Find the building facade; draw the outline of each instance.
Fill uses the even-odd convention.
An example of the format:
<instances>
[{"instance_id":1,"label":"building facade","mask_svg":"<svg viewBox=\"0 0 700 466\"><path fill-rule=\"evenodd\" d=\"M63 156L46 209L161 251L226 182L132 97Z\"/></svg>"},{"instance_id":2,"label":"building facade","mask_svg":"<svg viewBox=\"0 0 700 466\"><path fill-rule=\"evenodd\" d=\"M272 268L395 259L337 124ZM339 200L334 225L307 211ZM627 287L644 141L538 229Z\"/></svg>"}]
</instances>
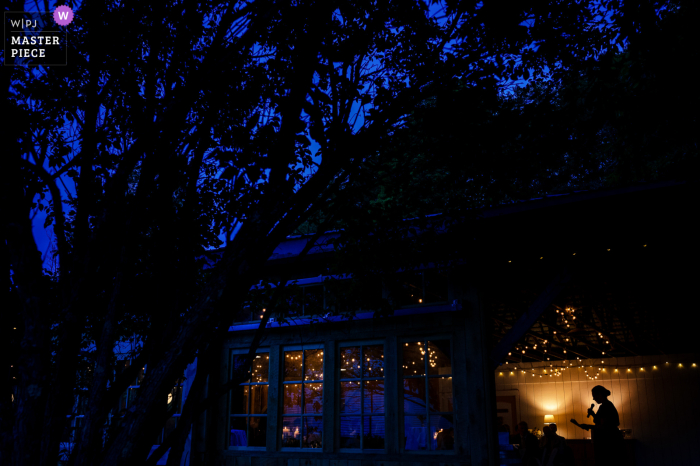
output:
<instances>
[{"instance_id":1,"label":"building facade","mask_svg":"<svg viewBox=\"0 0 700 466\"><path fill-rule=\"evenodd\" d=\"M281 464L314 464L332 460L344 465L359 461L392 464L396 462L486 464L496 449L490 434L493 413L483 407L493 405L493 381L485 358L483 321L477 297L465 294L465 285L456 274L451 274L443 301L402 307L390 318L374 319L370 313L358 313L354 319L298 319L283 325L270 325L254 359L251 380L233 391L219 406L218 414L207 420L207 429L220 433L216 448L222 450L225 464L255 464L259 462ZM247 353L254 334L253 325L235 325L223 352L220 379L228 381L242 354Z\"/></svg>"},{"instance_id":2,"label":"building facade","mask_svg":"<svg viewBox=\"0 0 700 466\"><path fill-rule=\"evenodd\" d=\"M483 211L475 221L447 230L441 243L456 245L451 267L442 269L427 266L406 276L399 294L385 283L380 286L384 297L392 297L393 313L382 318L361 310L351 319L326 314L329 293L324 287L322 259L332 253L330 246L317 246L301 267L289 262L306 244L306 238L291 238L280 246L269 262L274 268L297 267L292 275L300 287L300 309L293 319L268 323L251 369L251 378L224 397L197 422L192 437L192 463L303 465L370 465L425 464L499 465L498 418L511 425L522 420L541 430L545 415L552 415L578 451L578 464L591 464L590 440L568 425L567 416L579 417L589 405L590 384L608 384L619 410L633 450L645 458L666 458L670 440L664 442L631 406L631 384L599 372L606 367L640 370L628 364L630 357L646 363L664 355L693 353L689 326L675 326L666 310L691 306L694 275L682 272L682 263L697 258L697 249L688 249L692 235L686 207L694 188L672 184L554 197ZM263 310L253 309L247 322L234 323L220 355L220 371L208 382L214 386L228 381L251 346ZM635 382L634 398L639 406L657 406L646 383ZM670 385L669 390L686 395L697 386L697 376L680 385ZM691 422L681 435L688 440L699 430ZM595 368L598 379L590 378L584 363ZM690 412L697 412L698 402L687 399ZM685 356L681 364L692 364L692 354Z\"/></svg>"}]
</instances>

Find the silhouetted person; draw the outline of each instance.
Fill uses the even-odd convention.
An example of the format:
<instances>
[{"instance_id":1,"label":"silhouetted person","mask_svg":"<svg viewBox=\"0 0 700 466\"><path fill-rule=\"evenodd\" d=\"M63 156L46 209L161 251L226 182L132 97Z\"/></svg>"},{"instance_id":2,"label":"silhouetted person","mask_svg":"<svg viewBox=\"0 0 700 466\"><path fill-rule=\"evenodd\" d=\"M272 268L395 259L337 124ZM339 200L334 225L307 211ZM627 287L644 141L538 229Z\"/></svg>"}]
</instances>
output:
<instances>
[{"instance_id":1,"label":"silhouetted person","mask_svg":"<svg viewBox=\"0 0 700 466\"><path fill-rule=\"evenodd\" d=\"M510 429L509 425L503 423L501 418L499 418L502 422L498 423L497 430L498 441L499 445L499 449L505 449L512 450L512 446Z\"/></svg>"},{"instance_id":2,"label":"silhouetted person","mask_svg":"<svg viewBox=\"0 0 700 466\"><path fill-rule=\"evenodd\" d=\"M565 441L564 437L560 436L558 433L558 429L556 424L553 423L549 426L552 438L553 439L558 442L565 442Z\"/></svg>"},{"instance_id":3,"label":"silhouetted person","mask_svg":"<svg viewBox=\"0 0 700 466\"><path fill-rule=\"evenodd\" d=\"M520 445L521 441L521 438L519 432L519 428L518 424L516 424L513 429L513 433L511 434L510 443L514 445Z\"/></svg>"},{"instance_id":4,"label":"silhouetted person","mask_svg":"<svg viewBox=\"0 0 700 466\"><path fill-rule=\"evenodd\" d=\"M614 405L606 398L610 395L610 391L600 385L594 387L592 390L593 399L600 405L596 413L592 408L587 409L588 415L594 419L594 425L586 424L579 424L572 419L573 423L587 430L591 430L592 434L591 436L593 441L596 466L619 466L624 464L624 444L622 439L622 435L618 428L620 423L618 413Z\"/></svg>"},{"instance_id":5,"label":"silhouetted person","mask_svg":"<svg viewBox=\"0 0 700 466\"><path fill-rule=\"evenodd\" d=\"M575 466L575 460L573 451L570 446L566 443L566 439L558 434L558 430L556 424L551 424L550 428L553 434L560 440L560 444L562 449L560 456L561 456L561 464L564 466Z\"/></svg>"},{"instance_id":6,"label":"silhouetted person","mask_svg":"<svg viewBox=\"0 0 700 466\"><path fill-rule=\"evenodd\" d=\"M546 439L544 447L542 450L542 457L541 466L567 466L571 464L568 453L568 449L564 437L558 435L556 423L549 426L545 426L544 430Z\"/></svg>"},{"instance_id":7,"label":"silhouetted person","mask_svg":"<svg viewBox=\"0 0 700 466\"><path fill-rule=\"evenodd\" d=\"M518 424L518 432L520 436L520 444L519 451L522 461L523 466L538 466L539 452L539 443L537 438L533 434L528 431L528 426L526 422L523 421Z\"/></svg>"},{"instance_id":8,"label":"silhouetted person","mask_svg":"<svg viewBox=\"0 0 700 466\"><path fill-rule=\"evenodd\" d=\"M540 438L539 443L540 450L542 450L547 447L546 446L548 442L549 439L550 429L549 425L545 425L542 430L544 435Z\"/></svg>"}]
</instances>

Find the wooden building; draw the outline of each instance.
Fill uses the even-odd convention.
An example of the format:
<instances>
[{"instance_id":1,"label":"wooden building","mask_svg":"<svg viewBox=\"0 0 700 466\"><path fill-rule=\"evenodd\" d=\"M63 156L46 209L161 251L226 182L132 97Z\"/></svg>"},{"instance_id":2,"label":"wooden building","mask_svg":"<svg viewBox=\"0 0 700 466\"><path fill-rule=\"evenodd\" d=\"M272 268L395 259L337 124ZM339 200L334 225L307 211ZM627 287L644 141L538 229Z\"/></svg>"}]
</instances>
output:
<instances>
[{"instance_id":1,"label":"wooden building","mask_svg":"<svg viewBox=\"0 0 700 466\"><path fill-rule=\"evenodd\" d=\"M591 464L588 434L567 422L572 417L584 422L592 385L606 385L620 414L621 429L627 429L631 454L638 465L700 465L700 454L691 446L699 433L700 359L696 353L697 305L690 300L697 282L697 246L692 211L694 186L670 183L618 190L572 193L481 211L475 220L446 227L439 242L452 245L453 265L447 269L427 267L405 276L405 301L398 300L385 285L381 292L398 303L392 316L373 319L373 312L360 312L351 320L322 315L327 292L321 271L333 248L317 246L291 275L302 288L303 311L287 322L269 322L252 367L252 378L207 412L195 429L192 446L193 463L301 465L500 464L497 424L525 420L531 427L542 429L545 415L551 415L577 454L577 465ZM258 328L256 309L249 322L235 322L221 356L221 372L209 384L228 381ZM304 247L309 238L289 238L268 261L271 268L284 269Z\"/></svg>"}]
</instances>

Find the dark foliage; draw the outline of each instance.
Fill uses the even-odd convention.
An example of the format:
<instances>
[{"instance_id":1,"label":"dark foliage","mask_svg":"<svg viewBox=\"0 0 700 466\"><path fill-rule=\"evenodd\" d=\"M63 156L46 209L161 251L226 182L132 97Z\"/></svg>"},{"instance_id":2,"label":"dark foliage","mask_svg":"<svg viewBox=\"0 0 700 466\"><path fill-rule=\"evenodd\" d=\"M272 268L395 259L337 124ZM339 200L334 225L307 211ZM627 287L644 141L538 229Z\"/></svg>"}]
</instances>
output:
<instances>
[{"instance_id":1,"label":"dark foliage","mask_svg":"<svg viewBox=\"0 0 700 466\"><path fill-rule=\"evenodd\" d=\"M77 465L143 463L151 447L151 432L161 428L170 414L163 402L188 363L198 356L198 370L188 400L179 424L150 462L171 445L169 464L178 464L192 420L247 375L243 372L204 395L204 383L230 323L247 309L251 285L267 280L262 265L282 239L308 220L321 228L341 226L348 230L343 244L361 244L373 232L371 244L403 237L396 227L377 230L376 226L397 224L405 217L512 199L531 189L548 190L543 172L563 167L570 133L550 126L576 92L604 95L608 85L619 89L620 105L626 105L627 84L594 85L596 73L611 73L609 63L631 63L618 69L657 69L664 43L673 46L675 40L643 42L650 7L657 22L660 5L633 7L612 2L396 2L385 0L214 3L185 1L170 2L82 2L70 27L69 67L12 69L2 73L2 114L11 116L3 138L6 168L2 194L2 260L7 279L2 345L13 369L0 380L0 464L56 464L60 439L72 409L76 386L87 390L84 425L70 462ZM137 399L105 441L106 422L121 393L145 365L148 369ZM55 238L52 268L43 263L32 234L31 212L46 211L46 224ZM655 144L678 141L668 154L682 161L694 141L675 137L686 130L669 120L654 137ZM622 118L603 125L621 142L620 165L634 155L632 121ZM118 371L113 351L116 341L135 336L143 342L130 367ZM385 253L384 268L395 271L416 261ZM504 88L522 79L540 83L504 99ZM615 106L608 100L590 116L595 128ZM252 357L271 313L265 314L248 357ZM610 50L614 38L629 47L621 58ZM665 86L670 75L660 75L643 86ZM221 251L212 267L204 251L219 247ZM266 303L282 303L285 296L273 293ZM586 79L577 84L570 77L585 70ZM599 136L593 146L605 152ZM18 1L5 9L22 9Z\"/></svg>"}]
</instances>

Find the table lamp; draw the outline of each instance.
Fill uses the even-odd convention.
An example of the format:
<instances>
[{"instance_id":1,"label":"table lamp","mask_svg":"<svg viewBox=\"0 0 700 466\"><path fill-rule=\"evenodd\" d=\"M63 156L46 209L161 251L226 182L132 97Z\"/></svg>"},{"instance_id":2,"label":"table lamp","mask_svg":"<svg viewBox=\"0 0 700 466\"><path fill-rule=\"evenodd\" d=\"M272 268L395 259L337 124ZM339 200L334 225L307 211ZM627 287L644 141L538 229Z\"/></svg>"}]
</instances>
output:
<instances>
[{"instance_id":1,"label":"table lamp","mask_svg":"<svg viewBox=\"0 0 700 466\"><path fill-rule=\"evenodd\" d=\"M546 424L550 424L555 422L554 420L554 416L550 414L548 414L544 416L544 423Z\"/></svg>"}]
</instances>

